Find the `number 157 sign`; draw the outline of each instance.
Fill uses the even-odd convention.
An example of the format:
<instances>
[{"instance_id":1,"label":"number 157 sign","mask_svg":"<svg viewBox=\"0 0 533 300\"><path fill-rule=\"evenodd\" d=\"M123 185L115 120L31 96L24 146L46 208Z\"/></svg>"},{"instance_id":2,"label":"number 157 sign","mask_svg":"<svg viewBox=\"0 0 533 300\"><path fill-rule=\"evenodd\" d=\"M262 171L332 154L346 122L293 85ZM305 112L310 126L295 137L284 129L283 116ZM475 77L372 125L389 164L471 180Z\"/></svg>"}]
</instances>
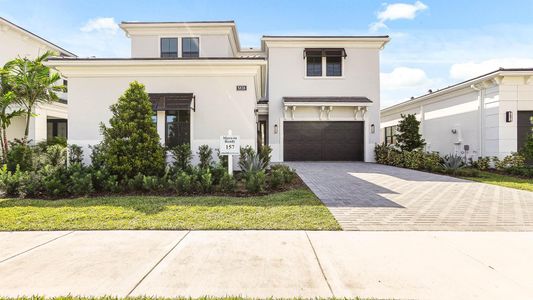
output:
<instances>
[{"instance_id":1,"label":"number 157 sign","mask_svg":"<svg viewBox=\"0 0 533 300\"><path fill-rule=\"evenodd\" d=\"M240 137L238 136L231 136L227 135L229 136L221 136L220 139L220 154L223 155L239 155L240 153Z\"/></svg>"}]
</instances>

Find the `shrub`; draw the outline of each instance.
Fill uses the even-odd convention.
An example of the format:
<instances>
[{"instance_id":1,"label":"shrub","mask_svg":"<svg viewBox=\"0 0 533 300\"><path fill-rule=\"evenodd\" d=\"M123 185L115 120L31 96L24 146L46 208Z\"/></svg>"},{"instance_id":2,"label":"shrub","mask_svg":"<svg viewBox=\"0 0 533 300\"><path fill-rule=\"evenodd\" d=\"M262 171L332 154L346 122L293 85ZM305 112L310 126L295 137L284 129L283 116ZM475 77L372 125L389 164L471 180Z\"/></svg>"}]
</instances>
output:
<instances>
[{"instance_id":1,"label":"shrub","mask_svg":"<svg viewBox=\"0 0 533 300\"><path fill-rule=\"evenodd\" d=\"M479 157L477 161L476 160L476 165L479 170L487 170L490 166L490 157Z\"/></svg>"},{"instance_id":2,"label":"shrub","mask_svg":"<svg viewBox=\"0 0 533 300\"><path fill-rule=\"evenodd\" d=\"M16 166L14 172L10 171L5 164L0 171L0 190L4 196L10 196L15 196L13 197L19 196L19 189L23 180L26 175L26 171L21 171L19 166Z\"/></svg>"},{"instance_id":3,"label":"shrub","mask_svg":"<svg viewBox=\"0 0 533 300\"><path fill-rule=\"evenodd\" d=\"M43 163L46 165L58 166L62 166L66 165L67 159L67 148L61 145L57 144L55 145L49 146L46 150L44 154L44 159Z\"/></svg>"},{"instance_id":4,"label":"shrub","mask_svg":"<svg viewBox=\"0 0 533 300\"><path fill-rule=\"evenodd\" d=\"M200 169L207 169L211 167L213 162L212 158L213 152L211 148L207 145L201 145L197 153L199 157L200 162L199 165Z\"/></svg>"},{"instance_id":5,"label":"shrub","mask_svg":"<svg viewBox=\"0 0 533 300\"><path fill-rule=\"evenodd\" d=\"M242 147L240 148L239 165L240 165L250 157L256 155L256 153L254 149L250 146L248 145L244 147Z\"/></svg>"},{"instance_id":6,"label":"shrub","mask_svg":"<svg viewBox=\"0 0 533 300\"><path fill-rule=\"evenodd\" d=\"M519 152L529 163L533 163L533 132L530 132L528 135L526 140L524 144L520 150L519 148ZM533 120L531 120L531 121L533 125Z\"/></svg>"},{"instance_id":7,"label":"shrub","mask_svg":"<svg viewBox=\"0 0 533 300\"><path fill-rule=\"evenodd\" d=\"M71 195L87 195L93 192L94 190L91 173L89 172L78 163L69 166L69 171L70 175L69 178L70 184L69 182L68 190Z\"/></svg>"},{"instance_id":8,"label":"shrub","mask_svg":"<svg viewBox=\"0 0 533 300\"><path fill-rule=\"evenodd\" d=\"M201 191L205 193L211 192L213 187L213 178L209 168L204 168L206 169L200 169L201 171L198 175L198 184Z\"/></svg>"},{"instance_id":9,"label":"shrub","mask_svg":"<svg viewBox=\"0 0 533 300\"><path fill-rule=\"evenodd\" d=\"M240 160L239 162L239 166L245 176L247 176L247 174L253 173L257 173L261 171L265 171L266 167L267 167L266 163L262 160L258 154L252 153L254 154L247 154L244 156L245 158Z\"/></svg>"},{"instance_id":10,"label":"shrub","mask_svg":"<svg viewBox=\"0 0 533 300\"><path fill-rule=\"evenodd\" d=\"M189 170L191 167L192 152L189 144L181 144L183 145L178 145L170 149L171 155L172 156L174 161L173 164L177 171L182 171Z\"/></svg>"},{"instance_id":11,"label":"shrub","mask_svg":"<svg viewBox=\"0 0 533 300\"><path fill-rule=\"evenodd\" d=\"M34 157L34 152L30 146L25 142L21 140L16 140L9 142L10 146L7 155L7 169L14 173L18 166L21 171L28 171L33 169Z\"/></svg>"},{"instance_id":12,"label":"shrub","mask_svg":"<svg viewBox=\"0 0 533 300\"><path fill-rule=\"evenodd\" d=\"M451 174L456 176L467 177L479 177L481 176L481 172L477 169L471 168L463 168L459 169L454 169L456 170L447 169L447 172L452 172Z\"/></svg>"},{"instance_id":13,"label":"shrub","mask_svg":"<svg viewBox=\"0 0 533 300\"><path fill-rule=\"evenodd\" d=\"M227 173L226 173L221 177L219 187L220 185L220 190L223 192L230 193L234 192L236 188L236 182L235 178Z\"/></svg>"},{"instance_id":14,"label":"shrub","mask_svg":"<svg viewBox=\"0 0 533 300\"><path fill-rule=\"evenodd\" d=\"M102 165L109 171L111 175L116 175L120 179L127 178L131 178L140 174L157 176L163 173L165 166L165 155L163 147L160 144L160 139L157 133L156 127L151 118L152 112L152 105L143 85L137 82L132 82L129 87L119 99L117 103L111 105L110 109L113 115L109 121L109 128L101 123L101 129L103 137L102 141L98 146L96 153L98 157L96 160L98 165Z\"/></svg>"},{"instance_id":15,"label":"shrub","mask_svg":"<svg viewBox=\"0 0 533 300\"><path fill-rule=\"evenodd\" d=\"M220 153L220 149L217 149L217 156L219 161L219 165L221 165L225 167L227 167L228 163L228 156L226 155L221 155Z\"/></svg>"},{"instance_id":16,"label":"shrub","mask_svg":"<svg viewBox=\"0 0 533 300\"><path fill-rule=\"evenodd\" d=\"M522 177L533 178L533 167L511 167L507 169L506 168L506 173L513 175L521 176Z\"/></svg>"},{"instance_id":17,"label":"shrub","mask_svg":"<svg viewBox=\"0 0 533 300\"><path fill-rule=\"evenodd\" d=\"M83 149L79 146L75 144L72 144L68 146L68 155L69 165L78 164L82 165L83 161Z\"/></svg>"},{"instance_id":18,"label":"shrub","mask_svg":"<svg viewBox=\"0 0 533 300\"><path fill-rule=\"evenodd\" d=\"M144 183L144 177L146 176L141 173L139 173L132 178L125 178L126 184L129 191L139 191L143 189Z\"/></svg>"},{"instance_id":19,"label":"shrub","mask_svg":"<svg viewBox=\"0 0 533 300\"><path fill-rule=\"evenodd\" d=\"M180 172L177 176L175 182L175 188L177 192L182 193L189 193L193 191L193 176L188 174L184 172Z\"/></svg>"},{"instance_id":20,"label":"shrub","mask_svg":"<svg viewBox=\"0 0 533 300\"><path fill-rule=\"evenodd\" d=\"M33 171L31 172L26 172L26 175L20 178L20 184L18 192L19 196L24 198L27 197L35 197L41 195L43 190L43 182L42 175L38 172Z\"/></svg>"},{"instance_id":21,"label":"shrub","mask_svg":"<svg viewBox=\"0 0 533 300\"><path fill-rule=\"evenodd\" d=\"M213 185L216 185L220 183L220 181L224 175L228 173L227 170L227 164L225 165L219 163L215 165L211 170Z\"/></svg>"},{"instance_id":22,"label":"shrub","mask_svg":"<svg viewBox=\"0 0 533 300\"><path fill-rule=\"evenodd\" d=\"M245 186L247 191L251 193L256 193L264 191L265 188L266 176L264 171L258 171L260 172L253 173L249 173L245 178Z\"/></svg>"},{"instance_id":23,"label":"shrub","mask_svg":"<svg viewBox=\"0 0 533 300\"><path fill-rule=\"evenodd\" d=\"M258 154L261 159L265 164L268 168L269 164L270 166L272 148L270 146L266 145L265 145L261 147L260 148Z\"/></svg>"},{"instance_id":24,"label":"shrub","mask_svg":"<svg viewBox=\"0 0 533 300\"><path fill-rule=\"evenodd\" d=\"M420 121L417 120L415 114L411 114L403 115L402 113L401 118L402 118L399 122L397 128L397 135L395 133L396 143L402 151L411 151L423 148L426 144L422 136L419 132Z\"/></svg>"},{"instance_id":25,"label":"shrub","mask_svg":"<svg viewBox=\"0 0 533 300\"><path fill-rule=\"evenodd\" d=\"M276 164L271 167L271 171L272 173L275 171L281 171L281 172L283 175L283 183L287 184L292 182L296 177L296 173L294 169L291 169L289 166L281 164Z\"/></svg>"},{"instance_id":26,"label":"shrub","mask_svg":"<svg viewBox=\"0 0 533 300\"><path fill-rule=\"evenodd\" d=\"M40 171L42 174L42 183L44 191L47 195L54 197L58 197L64 195L68 193L68 186L66 183L68 176L66 173L66 168L62 167L56 167L49 165L45 165Z\"/></svg>"},{"instance_id":27,"label":"shrub","mask_svg":"<svg viewBox=\"0 0 533 300\"><path fill-rule=\"evenodd\" d=\"M143 175L142 188L142 190L149 192L152 192L160 190L161 188L162 187L160 182L161 182L159 177L155 176L149 176Z\"/></svg>"},{"instance_id":28,"label":"shrub","mask_svg":"<svg viewBox=\"0 0 533 300\"><path fill-rule=\"evenodd\" d=\"M465 164L462 157L459 155L453 154L449 154L451 155L446 155L443 160L442 166L446 170L447 174L449 172L455 173L458 169L465 167Z\"/></svg>"},{"instance_id":29,"label":"shrub","mask_svg":"<svg viewBox=\"0 0 533 300\"><path fill-rule=\"evenodd\" d=\"M503 158L505 159L499 160L499 159L495 161L495 168L498 170L502 171L508 168L520 168L525 166L525 158L521 155L517 153L512 153L512 154L505 157Z\"/></svg>"},{"instance_id":30,"label":"shrub","mask_svg":"<svg viewBox=\"0 0 533 300\"><path fill-rule=\"evenodd\" d=\"M269 184L272 189L276 189L280 187L281 185L285 183L285 176L283 170L279 169L275 169L277 170L272 170L269 177Z\"/></svg>"}]
</instances>

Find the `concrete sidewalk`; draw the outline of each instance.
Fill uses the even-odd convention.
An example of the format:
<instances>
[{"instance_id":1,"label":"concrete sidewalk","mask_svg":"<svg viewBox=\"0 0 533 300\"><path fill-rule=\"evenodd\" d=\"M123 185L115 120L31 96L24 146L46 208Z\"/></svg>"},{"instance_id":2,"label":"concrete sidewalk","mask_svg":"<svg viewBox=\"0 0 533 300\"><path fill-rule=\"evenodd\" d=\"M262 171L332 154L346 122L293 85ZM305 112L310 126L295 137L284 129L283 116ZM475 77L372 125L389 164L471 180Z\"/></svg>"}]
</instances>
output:
<instances>
[{"instance_id":1,"label":"concrete sidewalk","mask_svg":"<svg viewBox=\"0 0 533 300\"><path fill-rule=\"evenodd\" d=\"M353 297L447 299L530 299L533 294L533 232L320 232L286 231L87 231L83 232L0 232L0 296L35 295L57 296L69 294L91 296L109 295L124 296L130 295L185 296L213 296L240 295L254 297Z\"/></svg>"}]
</instances>

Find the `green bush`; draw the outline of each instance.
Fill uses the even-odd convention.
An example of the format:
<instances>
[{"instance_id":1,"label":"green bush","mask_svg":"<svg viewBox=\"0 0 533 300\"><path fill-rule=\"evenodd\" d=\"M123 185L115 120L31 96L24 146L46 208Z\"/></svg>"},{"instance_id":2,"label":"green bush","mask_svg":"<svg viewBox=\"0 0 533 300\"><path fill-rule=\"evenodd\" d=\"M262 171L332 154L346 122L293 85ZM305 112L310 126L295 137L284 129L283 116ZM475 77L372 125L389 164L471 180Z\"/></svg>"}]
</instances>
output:
<instances>
[{"instance_id":1,"label":"green bush","mask_svg":"<svg viewBox=\"0 0 533 300\"><path fill-rule=\"evenodd\" d=\"M522 177L533 178L533 167L511 167L505 170L505 172L509 174L514 175L520 176Z\"/></svg>"},{"instance_id":2,"label":"green bush","mask_svg":"<svg viewBox=\"0 0 533 300\"><path fill-rule=\"evenodd\" d=\"M533 163L533 132L530 132L528 135L526 140L524 144L520 150L519 148L519 152L529 163ZM533 124L533 120L530 120L532 125Z\"/></svg>"},{"instance_id":3,"label":"green bush","mask_svg":"<svg viewBox=\"0 0 533 300\"><path fill-rule=\"evenodd\" d=\"M173 159L173 165L178 172L181 171L185 171L190 169L191 167L192 152L189 144L181 144L183 145L178 145L170 149L170 152Z\"/></svg>"},{"instance_id":4,"label":"green bush","mask_svg":"<svg viewBox=\"0 0 533 300\"><path fill-rule=\"evenodd\" d=\"M66 165L67 159L67 150L64 146L56 144L56 145L49 146L44 153L44 162L42 162L46 165L58 166L62 166Z\"/></svg>"},{"instance_id":5,"label":"green bush","mask_svg":"<svg viewBox=\"0 0 533 300\"><path fill-rule=\"evenodd\" d=\"M268 168L269 164L270 166L272 149L270 146L266 145L265 145L261 147L260 148L258 154L261 159L265 164Z\"/></svg>"},{"instance_id":6,"label":"green bush","mask_svg":"<svg viewBox=\"0 0 533 300\"><path fill-rule=\"evenodd\" d=\"M457 170L465 167L466 165L464 161L462 156L454 154L449 154L451 155L446 155L443 159L442 167L445 169L447 173L451 172L451 174L455 174Z\"/></svg>"},{"instance_id":7,"label":"green bush","mask_svg":"<svg viewBox=\"0 0 533 300\"><path fill-rule=\"evenodd\" d=\"M250 146L248 145L244 147L242 147L240 148L239 165L243 164L249 157L254 156L256 155L256 151Z\"/></svg>"},{"instance_id":8,"label":"green bush","mask_svg":"<svg viewBox=\"0 0 533 300\"><path fill-rule=\"evenodd\" d=\"M192 192L194 187L193 176L188 174L184 172L180 172L177 176L175 182L175 186L174 184L175 190L179 193L190 193Z\"/></svg>"},{"instance_id":9,"label":"green bush","mask_svg":"<svg viewBox=\"0 0 533 300\"><path fill-rule=\"evenodd\" d=\"M396 142L399 148L403 151L408 151L419 150L423 148L426 144L422 136L419 132L420 121L417 120L415 114L411 114L403 115L402 113L401 118L397 126L397 134L395 134Z\"/></svg>"},{"instance_id":10,"label":"green bush","mask_svg":"<svg viewBox=\"0 0 533 300\"><path fill-rule=\"evenodd\" d=\"M199 158L199 168L202 169L207 169L212 167L213 161L212 154L213 156L213 150L207 145L201 145L197 153Z\"/></svg>"},{"instance_id":11,"label":"green bush","mask_svg":"<svg viewBox=\"0 0 533 300\"><path fill-rule=\"evenodd\" d=\"M419 170L427 170L429 171L439 169L441 168L441 159L438 153L433 152L431 153L419 150L409 151L400 151L389 145L381 144L376 146L374 150L376 162L382 164Z\"/></svg>"},{"instance_id":12,"label":"green bush","mask_svg":"<svg viewBox=\"0 0 533 300\"><path fill-rule=\"evenodd\" d=\"M279 169L275 169L277 170L272 170L269 177L269 182L270 188L275 189L279 188L281 185L285 183L285 176L283 170Z\"/></svg>"},{"instance_id":13,"label":"green bush","mask_svg":"<svg viewBox=\"0 0 533 300\"><path fill-rule=\"evenodd\" d=\"M479 177L481 176L481 172L477 169L473 168L462 168L460 169L454 169L456 170L450 169L446 169L446 171L445 172L451 175L459 176L464 177Z\"/></svg>"},{"instance_id":14,"label":"green bush","mask_svg":"<svg viewBox=\"0 0 533 300\"><path fill-rule=\"evenodd\" d=\"M280 171L283 175L283 183L286 184L292 183L295 178L296 178L296 174L295 170L290 168L289 166L282 164L276 164L271 167L271 174L275 171Z\"/></svg>"},{"instance_id":15,"label":"green bush","mask_svg":"<svg viewBox=\"0 0 533 300\"><path fill-rule=\"evenodd\" d=\"M227 164L226 166L222 165L220 162L216 164L211 170L213 185L218 185L223 176L228 173L227 168Z\"/></svg>"},{"instance_id":16,"label":"green bush","mask_svg":"<svg viewBox=\"0 0 533 300\"><path fill-rule=\"evenodd\" d=\"M490 165L490 157L479 157L477 161L476 160L476 165L479 170L485 170L489 169Z\"/></svg>"},{"instance_id":17,"label":"green bush","mask_svg":"<svg viewBox=\"0 0 533 300\"><path fill-rule=\"evenodd\" d=\"M149 176L143 175L142 186L142 190L147 192L151 192L160 191L162 188L162 186L160 178L156 176Z\"/></svg>"},{"instance_id":18,"label":"green bush","mask_svg":"<svg viewBox=\"0 0 533 300\"><path fill-rule=\"evenodd\" d=\"M129 191L139 191L143 189L144 183L144 177L146 176L141 173L137 173L133 178L125 178L124 180Z\"/></svg>"},{"instance_id":19,"label":"green bush","mask_svg":"<svg viewBox=\"0 0 533 300\"><path fill-rule=\"evenodd\" d=\"M525 166L525 158L520 154L516 153L512 153L512 154L505 157L501 160L496 157L493 158L494 166L497 170L502 171L509 168L521 168Z\"/></svg>"},{"instance_id":20,"label":"green bush","mask_svg":"<svg viewBox=\"0 0 533 300\"><path fill-rule=\"evenodd\" d=\"M109 127L101 124L103 139L96 149L95 159L96 167L105 167L111 175L116 175L119 179L132 178L140 174L144 175L159 176L165 171L165 153L160 141L155 125L152 121L151 116L153 112L151 103L143 85L137 82L132 82L129 87L116 103L110 106L112 116L109 122Z\"/></svg>"},{"instance_id":21,"label":"green bush","mask_svg":"<svg viewBox=\"0 0 533 300\"><path fill-rule=\"evenodd\" d=\"M266 176L264 171L258 171L260 172L250 173L245 177L245 187L248 192L252 193L256 193L261 192L265 190Z\"/></svg>"},{"instance_id":22,"label":"green bush","mask_svg":"<svg viewBox=\"0 0 533 300\"><path fill-rule=\"evenodd\" d=\"M25 142L20 140L15 140L10 142L9 141L10 146L7 155L7 169L13 172L17 169L17 165L21 171L26 171L33 170L34 164L34 152L32 148Z\"/></svg>"},{"instance_id":23,"label":"green bush","mask_svg":"<svg viewBox=\"0 0 533 300\"><path fill-rule=\"evenodd\" d=\"M40 170L38 171L42 173L42 184L45 194L53 197L57 197L62 196L67 194L69 190L67 182L68 174L66 174L66 168L62 167L55 167L50 165L46 165Z\"/></svg>"},{"instance_id":24,"label":"green bush","mask_svg":"<svg viewBox=\"0 0 533 300\"><path fill-rule=\"evenodd\" d=\"M235 178L227 173L225 173L221 178L219 183L220 189L222 192L231 193L235 191L236 187L236 182Z\"/></svg>"},{"instance_id":25,"label":"green bush","mask_svg":"<svg viewBox=\"0 0 533 300\"><path fill-rule=\"evenodd\" d=\"M79 146L75 144L72 144L68 146L68 157L69 163L70 165L77 164L83 164L83 149Z\"/></svg>"},{"instance_id":26,"label":"green bush","mask_svg":"<svg viewBox=\"0 0 533 300\"><path fill-rule=\"evenodd\" d=\"M211 172L209 168L205 168L207 169L201 169L201 171L198 175L198 184L199 188L202 192L207 193L211 192L213 187L213 178Z\"/></svg>"},{"instance_id":27,"label":"green bush","mask_svg":"<svg viewBox=\"0 0 533 300\"><path fill-rule=\"evenodd\" d=\"M42 175L38 172L31 171L33 172L26 172L26 175L20 179L20 184L18 192L19 196L24 198L29 197L36 197L42 194L44 189Z\"/></svg>"},{"instance_id":28,"label":"green bush","mask_svg":"<svg viewBox=\"0 0 533 300\"><path fill-rule=\"evenodd\" d=\"M68 190L71 195L86 195L91 194L94 190L91 173L86 169L79 163L75 163L69 167L69 180L70 182L68 186Z\"/></svg>"},{"instance_id":29,"label":"green bush","mask_svg":"<svg viewBox=\"0 0 533 300\"><path fill-rule=\"evenodd\" d=\"M19 196L19 191L21 184L25 181L24 179L27 173L21 170L19 166L16 166L14 172L8 169L7 165L4 165L0 171L0 190L4 196L16 197Z\"/></svg>"}]
</instances>

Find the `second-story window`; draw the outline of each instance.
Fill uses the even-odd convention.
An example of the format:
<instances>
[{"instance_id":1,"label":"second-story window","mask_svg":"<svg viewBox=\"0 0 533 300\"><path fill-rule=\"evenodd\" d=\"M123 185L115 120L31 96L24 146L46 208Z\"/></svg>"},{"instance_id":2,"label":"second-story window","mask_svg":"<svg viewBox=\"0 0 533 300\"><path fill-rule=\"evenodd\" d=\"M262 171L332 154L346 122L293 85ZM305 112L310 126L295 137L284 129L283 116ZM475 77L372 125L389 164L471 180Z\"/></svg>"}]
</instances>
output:
<instances>
[{"instance_id":1,"label":"second-story window","mask_svg":"<svg viewBox=\"0 0 533 300\"><path fill-rule=\"evenodd\" d=\"M342 76L342 55L343 55L341 50L327 50L323 52L325 52L326 60L326 76Z\"/></svg>"},{"instance_id":2,"label":"second-story window","mask_svg":"<svg viewBox=\"0 0 533 300\"><path fill-rule=\"evenodd\" d=\"M178 50L177 52L178 46L178 39L176 38L161 38L161 58L177 58L178 56Z\"/></svg>"},{"instance_id":3,"label":"second-story window","mask_svg":"<svg viewBox=\"0 0 533 300\"><path fill-rule=\"evenodd\" d=\"M182 57L199 57L199 38L192 38L188 37L182 39Z\"/></svg>"},{"instance_id":4,"label":"second-story window","mask_svg":"<svg viewBox=\"0 0 533 300\"><path fill-rule=\"evenodd\" d=\"M322 56L321 51L310 51L308 52L307 53L307 70L306 72L308 77L318 77L322 76Z\"/></svg>"}]
</instances>

